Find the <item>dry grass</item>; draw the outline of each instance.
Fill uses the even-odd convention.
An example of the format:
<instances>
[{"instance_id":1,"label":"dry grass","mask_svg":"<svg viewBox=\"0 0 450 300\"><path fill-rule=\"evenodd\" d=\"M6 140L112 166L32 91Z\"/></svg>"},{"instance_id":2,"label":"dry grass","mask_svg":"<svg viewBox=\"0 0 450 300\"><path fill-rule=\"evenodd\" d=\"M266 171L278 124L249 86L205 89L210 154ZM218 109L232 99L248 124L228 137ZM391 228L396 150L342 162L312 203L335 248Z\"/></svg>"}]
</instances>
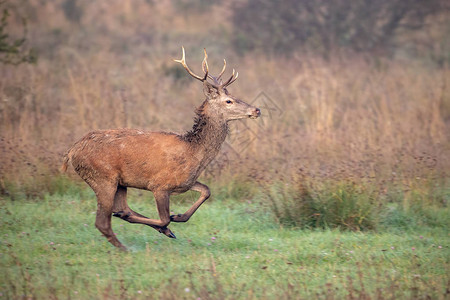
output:
<instances>
[{"instance_id":1,"label":"dry grass","mask_svg":"<svg viewBox=\"0 0 450 300\"><path fill-rule=\"evenodd\" d=\"M82 12L80 18L72 22L62 9L64 1L49 1L43 6L33 0L26 5L13 7L18 13L29 16L30 42L38 46L41 53L38 65L4 66L0 69L0 129L1 134L0 180L4 191L8 181L20 185L39 176L47 178L57 173L62 153L76 140L88 131L99 128L134 127L152 130L186 131L191 127L194 108L202 102L201 86L187 77L170 59L179 57L181 43L188 47L188 61L198 71L203 45L210 50L212 68L220 69L220 58L226 56L230 65L240 71L241 77L230 90L233 94L261 106L264 115L259 121L234 124L230 139L217 161L206 174L221 175L225 182L239 174L250 181L264 183L301 177L320 182L324 179L373 182L382 194L394 185L406 193L414 186L432 185L448 178L449 162L450 78L448 68L433 68L418 62L372 59L364 56L340 57L325 61L310 54L299 53L291 60L250 55L238 58L228 47L224 38L231 25L224 20L228 8L214 6L209 13L223 21L212 24L203 32L204 13L187 12L175 13L178 7L168 0L152 6L143 1L118 1L101 4L78 3ZM255 97L263 91L271 101Z\"/></svg>"}]
</instances>

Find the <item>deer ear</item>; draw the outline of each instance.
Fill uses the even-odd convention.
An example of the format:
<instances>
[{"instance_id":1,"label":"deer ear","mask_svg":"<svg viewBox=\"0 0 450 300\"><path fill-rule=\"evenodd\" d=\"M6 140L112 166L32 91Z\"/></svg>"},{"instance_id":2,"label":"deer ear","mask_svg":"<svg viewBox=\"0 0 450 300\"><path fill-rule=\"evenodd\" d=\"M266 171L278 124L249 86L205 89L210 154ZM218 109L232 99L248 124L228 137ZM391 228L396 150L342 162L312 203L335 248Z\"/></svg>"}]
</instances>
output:
<instances>
[{"instance_id":1,"label":"deer ear","mask_svg":"<svg viewBox=\"0 0 450 300\"><path fill-rule=\"evenodd\" d=\"M216 98L219 94L219 92L217 88L208 82L204 80L203 91L205 95L208 99L212 99Z\"/></svg>"}]
</instances>

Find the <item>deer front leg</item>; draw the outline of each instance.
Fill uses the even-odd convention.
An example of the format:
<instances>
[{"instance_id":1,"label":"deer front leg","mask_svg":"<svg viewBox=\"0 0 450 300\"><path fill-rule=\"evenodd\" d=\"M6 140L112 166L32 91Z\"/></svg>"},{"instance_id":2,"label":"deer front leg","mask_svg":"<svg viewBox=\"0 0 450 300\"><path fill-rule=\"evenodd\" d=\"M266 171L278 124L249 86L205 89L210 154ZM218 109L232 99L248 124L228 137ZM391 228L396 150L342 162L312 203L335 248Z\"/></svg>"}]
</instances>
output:
<instances>
[{"instance_id":1,"label":"deer front leg","mask_svg":"<svg viewBox=\"0 0 450 300\"><path fill-rule=\"evenodd\" d=\"M201 183L197 182L191 187L191 190L196 191L201 193L200 197L199 198L184 214L172 215L170 216L170 220L174 222L185 222L189 220L190 218L195 212L203 203L205 201L210 197L210 192L209 187Z\"/></svg>"},{"instance_id":2,"label":"deer front leg","mask_svg":"<svg viewBox=\"0 0 450 300\"><path fill-rule=\"evenodd\" d=\"M158 213L159 214L161 223L162 223L161 227L160 232L171 238L176 238L176 237L167 226L169 225L171 221L170 214L170 193L165 191L153 191L154 194L156 202Z\"/></svg>"}]
</instances>

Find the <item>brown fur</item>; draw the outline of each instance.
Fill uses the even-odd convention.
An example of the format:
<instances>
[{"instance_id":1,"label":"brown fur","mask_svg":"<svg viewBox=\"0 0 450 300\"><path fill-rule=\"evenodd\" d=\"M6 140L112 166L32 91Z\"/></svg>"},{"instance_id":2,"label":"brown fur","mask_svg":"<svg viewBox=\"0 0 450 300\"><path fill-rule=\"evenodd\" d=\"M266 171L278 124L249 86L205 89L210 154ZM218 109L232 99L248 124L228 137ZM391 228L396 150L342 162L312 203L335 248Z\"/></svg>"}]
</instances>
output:
<instances>
[{"instance_id":1,"label":"brown fur","mask_svg":"<svg viewBox=\"0 0 450 300\"><path fill-rule=\"evenodd\" d=\"M132 129L117 129L92 131L75 143L67 152L63 160L62 170L66 171L70 162L79 175L96 193L98 204L96 226L114 246L124 250L126 249L115 236L111 228L111 214L132 223L138 223L148 225L170 237L176 237L167 227L170 222L186 222L198 208L210 195L209 187L196 181L201 173L217 154L228 133L227 121L251 117L256 118L261 114L258 109L228 94L224 86L216 86L202 79L207 98L199 109L192 130L182 135L163 132L151 132ZM154 193L160 220L150 219L130 209L126 200L127 187L152 191ZM170 216L169 199L171 194L182 193L192 189L201 193L200 197L186 213Z\"/></svg>"}]
</instances>

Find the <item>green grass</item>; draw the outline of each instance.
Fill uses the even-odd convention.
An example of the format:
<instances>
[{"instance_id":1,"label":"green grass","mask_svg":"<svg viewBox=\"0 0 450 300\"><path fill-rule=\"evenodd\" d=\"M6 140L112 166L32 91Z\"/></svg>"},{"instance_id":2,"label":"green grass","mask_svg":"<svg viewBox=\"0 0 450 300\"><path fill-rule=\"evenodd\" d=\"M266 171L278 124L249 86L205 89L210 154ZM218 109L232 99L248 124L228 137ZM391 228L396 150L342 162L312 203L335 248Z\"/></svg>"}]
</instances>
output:
<instances>
[{"instance_id":1,"label":"green grass","mask_svg":"<svg viewBox=\"0 0 450 300\"><path fill-rule=\"evenodd\" d=\"M122 254L110 245L94 226L96 205L93 192L74 192L70 194L46 196L42 199L14 200L2 197L0 212L0 299L15 299L27 297L38 299L221 299L285 299L336 298L383 299L419 298L446 299L449 287L450 245L448 229L442 226L410 226L405 229L387 228L381 231L354 232L334 230L303 230L280 226L270 211L256 201L212 200L204 204L189 222L169 225L178 239L169 239L147 226L131 224L114 217L113 228L119 238L131 251ZM154 204L149 193L132 192L129 203L132 208L146 215L156 217ZM183 212L194 199L196 194L174 197L171 208L175 213Z\"/></svg>"}]
</instances>

